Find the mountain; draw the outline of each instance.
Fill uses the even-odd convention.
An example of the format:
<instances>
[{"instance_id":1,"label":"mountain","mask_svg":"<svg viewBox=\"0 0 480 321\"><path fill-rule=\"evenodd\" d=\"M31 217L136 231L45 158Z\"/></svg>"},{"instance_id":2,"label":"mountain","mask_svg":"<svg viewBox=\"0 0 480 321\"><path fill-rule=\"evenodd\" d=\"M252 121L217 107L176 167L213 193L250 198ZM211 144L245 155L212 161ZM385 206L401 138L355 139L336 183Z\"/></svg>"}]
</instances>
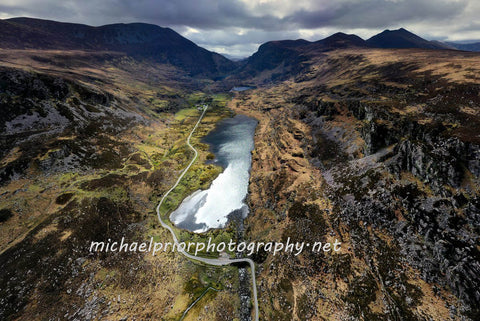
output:
<instances>
[{"instance_id":1,"label":"mountain","mask_svg":"<svg viewBox=\"0 0 480 321\"><path fill-rule=\"evenodd\" d=\"M446 42L446 44L451 46L455 48L456 49L466 51L472 51L479 52L480 50L480 42L472 43L465 43L467 44L451 42Z\"/></svg>"},{"instance_id":2,"label":"mountain","mask_svg":"<svg viewBox=\"0 0 480 321\"><path fill-rule=\"evenodd\" d=\"M270 41L261 45L256 53L249 57L243 67L231 78L236 81L261 74L263 75L256 80L263 81L270 81L276 79L281 79L296 74L306 66L312 57L318 56L319 53L340 49L355 48L387 49L408 48L450 50L456 50L454 46L436 41L428 41L414 34L403 28L396 30L386 30L376 35L365 41L357 35L338 32L326 38L313 42L301 39L295 40ZM270 74L265 73L270 70Z\"/></svg>"},{"instance_id":3,"label":"mountain","mask_svg":"<svg viewBox=\"0 0 480 321\"><path fill-rule=\"evenodd\" d=\"M361 38L355 35L350 35L339 32L319 41L311 42L303 39L291 40L270 41L261 45L256 53L249 57L240 74L253 75L258 72L269 70L279 69L274 71L274 77L298 72L302 67L301 63L307 61L309 56L319 52L352 47L367 47L367 43Z\"/></svg>"},{"instance_id":4,"label":"mountain","mask_svg":"<svg viewBox=\"0 0 480 321\"><path fill-rule=\"evenodd\" d=\"M305 48L311 42L301 39L297 40L293 40L271 41L263 44L259 47L258 51L248 58L247 66L257 71L261 71L266 69L271 70L283 62L285 65L289 65L299 63L302 59L299 49Z\"/></svg>"},{"instance_id":5,"label":"mountain","mask_svg":"<svg viewBox=\"0 0 480 321\"><path fill-rule=\"evenodd\" d=\"M352 34L347 34L340 32L338 32L324 39L315 42L315 44L325 46L323 47L338 49L338 48L355 47L367 47L368 45L365 40L356 35Z\"/></svg>"},{"instance_id":6,"label":"mountain","mask_svg":"<svg viewBox=\"0 0 480 321\"><path fill-rule=\"evenodd\" d=\"M183 69L194 75L201 74L212 76L223 74L231 71L236 67L235 63L220 55L200 47L169 28L163 28L155 25L142 23L114 24L96 27L81 24L65 23L46 20L27 18L13 18L0 21L0 27L2 31L0 35L0 47L11 49L35 49L113 51L123 52L134 57L152 59L158 62L170 64Z\"/></svg>"},{"instance_id":7,"label":"mountain","mask_svg":"<svg viewBox=\"0 0 480 321\"><path fill-rule=\"evenodd\" d=\"M372 37L366 41L370 47L379 48L411 48L434 49L450 49L450 47L444 44L436 42L429 41L422 38L414 34L403 28L396 30L385 30L379 34Z\"/></svg>"}]
</instances>

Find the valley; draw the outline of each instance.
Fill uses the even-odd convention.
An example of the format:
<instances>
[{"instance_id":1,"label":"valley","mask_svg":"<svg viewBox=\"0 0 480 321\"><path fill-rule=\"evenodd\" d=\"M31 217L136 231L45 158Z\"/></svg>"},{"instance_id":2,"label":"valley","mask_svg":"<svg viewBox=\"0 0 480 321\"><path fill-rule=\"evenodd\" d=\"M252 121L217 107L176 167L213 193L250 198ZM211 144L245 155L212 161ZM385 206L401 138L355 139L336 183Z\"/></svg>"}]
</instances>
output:
<instances>
[{"instance_id":1,"label":"valley","mask_svg":"<svg viewBox=\"0 0 480 321\"><path fill-rule=\"evenodd\" d=\"M119 24L97 27L24 18L1 21L0 57L0 320L476 320L480 315L479 177L480 173L480 54L455 50L421 38L403 29L386 31L367 40L340 33L318 41L293 40L266 42L254 55L239 63L199 47L168 28L142 24ZM230 135L253 136L253 151L241 140L217 138L218 149L228 143L237 148L228 161L242 161L242 183L231 188L240 195L233 202L217 192L210 208L248 204L248 215L230 215L229 219L197 231L179 225L171 215L193 193L207 193L218 177L237 178L226 175L228 166L204 139L221 130ZM272 254L261 250L249 256L229 250L219 252L162 252L155 256L138 252L89 252L90 242L123 239L127 241L184 242L270 242L341 243L341 251ZM232 128L238 118L256 123L237 134Z\"/></svg>"},{"instance_id":2,"label":"valley","mask_svg":"<svg viewBox=\"0 0 480 321\"><path fill-rule=\"evenodd\" d=\"M198 115L195 105L203 102L208 96L198 91L185 92L172 81L162 88L162 80L146 78L138 63L133 67L127 62L118 69L98 64L94 71L102 75L100 86L87 81L88 87L77 87L77 81L62 80L56 71L46 73L39 65L33 65L37 71L24 71L12 68L3 70L4 83L16 82L15 91L24 83L26 87L20 97L33 100L26 113L36 117L28 128L15 127L17 131L12 143L19 144L2 161L2 208L15 213L1 225L2 247L2 316L21 314L24 320L56 316L69 319L78 318L84 319L112 315L123 317L133 314L148 316L162 314L167 305L176 302L177 307L170 312L173 318L182 313L195 296L210 285L223 290L221 279L228 277L226 284L233 290L224 290L220 294L208 293L203 300L207 303L217 296L235 303L234 286L238 273L236 268L211 269L193 266L172 254L151 258L140 254L94 255L88 252L87 242L125 236L127 240L145 239L153 236L156 241L171 241L168 231L163 232L155 218L154 209L160 195L169 188L190 156L183 146L187 134ZM219 172L219 168L197 162L189 175L189 186L178 195L178 201L196 188L206 186ZM227 96L215 95L210 99L211 110L198 130L204 136L219 119L229 116L231 112L224 108ZM102 84L108 81L105 77L116 78L115 86L123 87L121 97ZM53 131L49 131L50 122L42 123L42 118L57 113L60 122ZM160 111L165 102L183 109L174 115L171 110ZM208 153L208 147L200 143L199 158L204 160ZM89 76L90 71L77 69L75 79ZM135 68L142 80L133 82L131 68ZM62 296L63 308L50 304ZM142 306L134 293L142 293ZM130 71L128 79L123 72L123 68ZM155 77L165 71L156 69ZM56 94L63 91L65 98ZM221 272L222 278L214 277ZM80 55L76 59L85 59Z\"/></svg>"}]
</instances>

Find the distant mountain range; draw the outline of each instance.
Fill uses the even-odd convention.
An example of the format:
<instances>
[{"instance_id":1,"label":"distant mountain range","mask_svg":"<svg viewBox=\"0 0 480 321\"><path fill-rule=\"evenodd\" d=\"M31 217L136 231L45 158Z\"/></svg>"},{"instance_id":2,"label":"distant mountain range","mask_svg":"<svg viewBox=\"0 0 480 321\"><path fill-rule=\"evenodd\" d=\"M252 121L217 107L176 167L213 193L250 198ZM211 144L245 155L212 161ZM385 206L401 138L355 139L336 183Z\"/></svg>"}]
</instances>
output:
<instances>
[{"instance_id":1,"label":"distant mountain range","mask_svg":"<svg viewBox=\"0 0 480 321\"><path fill-rule=\"evenodd\" d=\"M198 46L169 28L164 28L154 25L141 23L121 24L114 24L96 27L80 24L66 23L28 18L14 18L0 21L0 47L12 49L40 49L73 50L116 51L123 52L139 58L152 58L159 62L168 63L181 68L194 75L203 74L210 76L229 72L236 67L235 63L220 55Z\"/></svg>"},{"instance_id":2,"label":"distant mountain range","mask_svg":"<svg viewBox=\"0 0 480 321\"><path fill-rule=\"evenodd\" d=\"M280 65L284 67L293 66L298 67L301 62L306 60L310 53L315 52L354 47L363 48L406 48L464 50L471 51L480 51L480 43L470 44L446 43L426 40L402 28L397 30L386 30L366 40L354 35L342 33L337 33L319 41L312 42L302 39L294 40L271 41L261 45L256 53L243 62L235 62L219 54L206 50L180 35L171 29L143 23L114 24L97 27L80 24L67 23L29 18L13 18L5 20L0 20L0 48L17 49L85 50L100 51L114 51L123 52L134 57L144 59L153 59L158 62L170 64L183 69L192 75L202 75L213 78L223 76L238 70L245 74L254 74L260 71L274 69Z\"/></svg>"},{"instance_id":3,"label":"distant mountain range","mask_svg":"<svg viewBox=\"0 0 480 321\"><path fill-rule=\"evenodd\" d=\"M447 42L445 43L459 50L470 51L480 52L480 42L472 43L467 43L465 44L463 43Z\"/></svg>"},{"instance_id":4,"label":"distant mountain range","mask_svg":"<svg viewBox=\"0 0 480 321\"><path fill-rule=\"evenodd\" d=\"M293 73L301 67L301 63L306 61L320 52L346 48L368 48L403 49L412 48L434 50L461 50L474 51L478 48L480 44L465 45L461 45L454 43L444 43L437 41L429 41L418 36L403 28L396 30L386 30L366 40L364 40L356 35L343 33L339 32L319 41L312 42L301 39L295 40L271 41L261 45L256 53L249 57L247 62L243 67L241 71L242 76L250 75L267 70L272 70L276 68L274 76L281 76L280 74Z\"/></svg>"}]
</instances>

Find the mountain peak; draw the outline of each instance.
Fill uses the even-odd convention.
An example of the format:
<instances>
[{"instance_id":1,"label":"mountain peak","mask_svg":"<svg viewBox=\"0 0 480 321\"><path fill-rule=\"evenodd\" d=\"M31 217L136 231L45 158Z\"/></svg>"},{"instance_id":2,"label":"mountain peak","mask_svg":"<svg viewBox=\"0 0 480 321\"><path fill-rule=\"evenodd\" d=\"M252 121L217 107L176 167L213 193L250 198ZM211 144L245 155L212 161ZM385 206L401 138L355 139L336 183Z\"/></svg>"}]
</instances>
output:
<instances>
[{"instance_id":1,"label":"mountain peak","mask_svg":"<svg viewBox=\"0 0 480 321\"><path fill-rule=\"evenodd\" d=\"M391 30L387 29L380 33L372 37L365 42L371 47L384 48L412 48L435 49L449 49L445 46L436 42L428 41L409 31L404 28L402 28L395 30Z\"/></svg>"},{"instance_id":2,"label":"mountain peak","mask_svg":"<svg viewBox=\"0 0 480 321\"><path fill-rule=\"evenodd\" d=\"M355 47L365 47L366 43L363 39L356 35L352 34L346 34L342 32L338 32L324 39L318 41L315 43L319 44L334 48Z\"/></svg>"}]
</instances>

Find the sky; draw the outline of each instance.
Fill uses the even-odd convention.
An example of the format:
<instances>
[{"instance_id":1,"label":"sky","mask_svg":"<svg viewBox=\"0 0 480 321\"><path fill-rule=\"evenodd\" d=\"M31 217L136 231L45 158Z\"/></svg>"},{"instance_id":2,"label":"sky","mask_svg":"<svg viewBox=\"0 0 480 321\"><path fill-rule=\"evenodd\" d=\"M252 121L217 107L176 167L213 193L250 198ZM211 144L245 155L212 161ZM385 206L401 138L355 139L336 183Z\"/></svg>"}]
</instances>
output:
<instances>
[{"instance_id":1,"label":"sky","mask_svg":"<svg viewBox=\"0 0 480 321\"><path fill-rule=\"evenodd\" d=\"M403 27L429 40L456 41L469 41L480 40L480 0L84 0L80 1L66 0L0 0L0 19L23 16L69 22L81 23L97 26L113 23L144 22L171 28L203 47L232 57L247 57L254 53L260 44L272 40L295 39L301 38L312 41L324 38L336 32L354 33L366 39L386 29L395 29Z\"/></svg>"}]
</instances>

